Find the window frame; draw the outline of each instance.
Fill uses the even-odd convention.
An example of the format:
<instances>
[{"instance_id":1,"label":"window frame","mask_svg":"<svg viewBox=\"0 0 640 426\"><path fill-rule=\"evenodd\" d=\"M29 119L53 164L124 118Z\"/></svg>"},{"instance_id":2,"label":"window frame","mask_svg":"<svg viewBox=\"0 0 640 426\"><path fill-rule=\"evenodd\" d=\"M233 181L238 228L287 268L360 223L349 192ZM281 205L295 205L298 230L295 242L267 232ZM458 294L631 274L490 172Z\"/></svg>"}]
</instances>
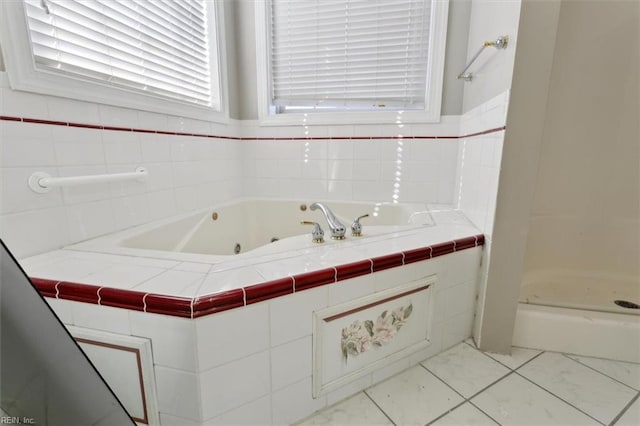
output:
<instances>
[{"instance_id":1,"label":"window frame","mask_svg":"<svg viewBox=\"0 0 640 426\"><path fill-rule=\"evenodd\" d=\"M424 109L399 111L395 110L383 111L341 111L321 112L315 111L307 113L297 112L274 114L271 102L271 76L269 70L269 51L270 30L269 14L270 0L266 0L259 2L255 2L255 20L258 114L260 125L300 125L365 124L436 123L441 121L442 92L444 77L445 55L449 0L432 0L430 38L429 60L427 72L427 97ZM434 37L443 33L445 37Z\"/></svg>"},{"instance_id":2,"label":"window frame","mask_svg":"<svg viewBox=\"0 0 640 426\"><path fill-rule=\"evenodd\" d=\"M215 47L216 52L210 52L210 64L212 91L218 90L219 109L190 103L153 94L147 94L67 75L53 73L36 67L30 40L25 9L23 1L2 1L0 7L0 35L5 58L5 66L11 89L101 104L203 120L225 123L229 122L226 67L226 58L223 1L205 0L209 20L214 19L215 28L209 30L209 45Z\"/></svg>"}]
</instances>

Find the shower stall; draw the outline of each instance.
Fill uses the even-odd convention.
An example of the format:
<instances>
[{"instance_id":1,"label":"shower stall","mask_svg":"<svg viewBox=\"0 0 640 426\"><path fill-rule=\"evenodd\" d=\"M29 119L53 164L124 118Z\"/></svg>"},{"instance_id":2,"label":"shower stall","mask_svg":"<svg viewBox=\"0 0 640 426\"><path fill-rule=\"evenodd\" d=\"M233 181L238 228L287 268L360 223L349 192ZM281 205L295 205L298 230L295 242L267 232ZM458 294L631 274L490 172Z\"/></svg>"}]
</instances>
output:
<instances>
[{"instance_id":1,"label":"shower stall","mask_svg":"<svg viewBox=\"0 0 640 426\"><path fill-rule=\"evenodd\" d=\"M534 202L530 217L522 287L513 344L528 346L546 345L545 349L566 351L588 355L638 362L640 357L640 122L640 45L640 3L632 1L592 2L563 1L561 5Z\"/></svg>"}]
</instances>

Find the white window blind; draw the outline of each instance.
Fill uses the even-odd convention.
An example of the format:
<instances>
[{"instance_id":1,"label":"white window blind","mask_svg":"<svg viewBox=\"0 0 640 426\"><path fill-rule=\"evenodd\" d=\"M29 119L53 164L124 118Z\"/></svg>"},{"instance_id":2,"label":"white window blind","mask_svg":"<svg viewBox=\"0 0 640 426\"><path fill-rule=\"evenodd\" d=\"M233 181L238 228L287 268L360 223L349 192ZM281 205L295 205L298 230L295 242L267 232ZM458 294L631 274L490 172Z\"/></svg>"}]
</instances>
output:
<instances>
[{"instance_id":1,"label":"white window blind","mask_svg":"<svg viewBox=\"0 0 640 426\"><path fill-rule=\"evenodd\" d=\"M217 90L212 90L209 55L208 26L204 0L24 0L29 34L37 69L62 74L119 88L198 105L217 108L219 104Z\"/></svg>"},{"instance_id":2,"label":"white window blind","mask_svg":"<svg viewBox=\"0 0 640 426\"><path fill-rule=\"evenodd\" d=\"M373 110L388 109L424 109L427 95L427 74L429 67L431 0L270 0L270 47L271 103L281 112L311 109Z\"/></svg>"}]
</instances>

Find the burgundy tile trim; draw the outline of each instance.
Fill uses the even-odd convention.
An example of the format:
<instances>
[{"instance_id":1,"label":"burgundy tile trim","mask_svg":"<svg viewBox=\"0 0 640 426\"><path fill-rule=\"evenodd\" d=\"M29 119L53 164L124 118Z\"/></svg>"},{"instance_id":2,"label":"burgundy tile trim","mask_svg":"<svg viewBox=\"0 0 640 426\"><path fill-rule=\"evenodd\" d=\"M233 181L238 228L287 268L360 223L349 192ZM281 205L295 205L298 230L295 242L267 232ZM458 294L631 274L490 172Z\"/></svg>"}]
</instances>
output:
<instances>
[{"instance_id":1,"label":"burgundy tile trim","mask_svg":"<svg viewBox=\"0 0 640 426\"><path fill-rule=\"evenodd\" d=\"M472 237L467 237L459 239L454 241L455 245L454 249L457 251L475 247L476 245L476 236L470 236Z\"/></svg>"},{"instance_id":2,"label":"burgundy tile trim","mask_svg":"<svg viewBox=\"0 0 640 426\"><path fill-rule=\"evenodd\" d=\"M404 256L404 264L407 264L430 259L432 250L431 247L425 247L423 248L414 249L403 252Z\"/></svg>"},{"instance_id":3,"label":"burgundy tile trim","mask_svg":"<svg viewBox=\"0 0 640 426\"><path fill-rule=\"evenodd\" d=\"M411 139L458 139L484 135L501 131L506 130L506 126L499 127L485 130L464 135L448 135L436 136L426 135L420 136L404 135L382 136L343 136L311 137L307 136L297 137L242 137L183 132L157 130L133 128L113 126L106 126L90 124L39 119L24 117L4 116L0 116L0 121L20 121L28 123L44 124L95 129L115 131L122 131L140 133L152 133L165 135L186 136L247 141L265 140L274 141L298 141L321 140L383 140L388 139L392 140Z\"/></svg>"},{"instance_id":4,"label":"burgundy tile trim","mask_svg":"<svg viewBox=\"0 0 640 426\"><path fill-rule=\"evenodd\" d=\"M372 273L372 265L371 260L367 259L368 260L364 260L346 264L336 266L336 281L339 281L364 275Z\"/></svg>"},{"instance_id":5,"label":"burgundy tile trim","mask_svg":"<svg viewBox=\"0 0 640 426\"><path fill-rule=\"evenodd\" d=\"M336 271L333 267L324 269L293 275L295 292L301 291L324 285L330 284L336 282Z\"/></svg>"},{"instance_id":6,"label":"burgundy tile trim","mask_svg":"<svg viewBox=\"0 0 640 426\"><path fill-rule=\"evenodd\" d=\"M291 276L279 279L273 280L258 284L244 287L246 298L246 305L294 293L294 280Z\"/></svg>"},{"instance_id":7,"label":"burgundy tile trim","mask_svg":"<svg viewBox=\"0 0 640 426\"><path fill-rule=\"evenodd\" d=\"M57 293L56 286L59 281L55 280L46 279L38 278L30 278L33 284L41 295L47 297L56 297Z\"/></svg>"},{"instance_id":8,"label":"burgundy tile trim","mask_svg":"<svg viewBox=\"0 0 640 426\"><path fill-rule=\"evenodd\" d=\"M144 302L146 293L137 291L127 290L112 288L100 288L98 291L100 305L110 306L134 310L140 311L144 311L145 302Z\"/></svg>"},{"instance_id":9,"label":"burgundy tile trim","mask_svg":"<svg viewBox=\"0 0 640 426\"><path fill-rule=\"evenodd\" d=\"M134 130L133 128L129 128L113 126L103 126L103 130L120 131L133 132Z\"/></svg>"},{"instance_id":10,"label":"burgundy tile trim","mask_svg":"<svg viewBox=\"0 0 640 426\"><path fill-rule=\"evenodd\" d=\"M22 118L22 121L26 123L43 124L53 125L64 126L68 126L67 122L48 120L37 119L29 118Z\"/></svg>"},{"instance_id":11,"label":"burgundy tile trim","mask_svg":"<svg viewBox=\"0 0 640 426\"><path fill-rule=\"evenodd\" d=\"M6 116L0 115L0 120L5 121L17 121L22 122L22 118L18 117Z\"/></svg>"},{"instance_id":12,"label":"burgundy tile trim","mask_svg":"<svg viewBox=\"0 0 640 426\"><path fill-rule=\"evenodd\" d=\"M395 253L391 254L372 258L372 271L375 272L380 271L386 269L397 267L403 265L403 253Z\"/></svg>"},{"instance_id":13,"label":"burgundy tile trim","mask_svg":"<svg viewBox=\"0 0 640 426\"><path fill-rule=\"evenodd\" d=\"M183 297L152 294L128 290L110 288L78 283L64 282L40 278L30 278L38 290L43 296L91 303L187 318L196 318L293 293L295 288L296 292L372 273L378 271L403 265L483 245L486 238L482 233L474 236L462 238L425 247L363 260L316 271L308 272L245 287L198 297L194 299Z\"/></svg>"},{"instance_id":14,"label":"burgundy tile trim","mask_svg":"<svg viewBox=\"0 0 640 426\"><path fill-rule=\"evenodd\" d=\"M69 122L69 123L66 124L70 127L84 128L93 129L100 129L100 130L104 129L104 126L100 125L86 124Z\"/></svg>"},{"instance_id":15,"label":"burgundy tile trim","mask_svg":"<svg viewBox=\"0 0 640 426\"><path fill-rule=\"evenodd\" d=\"M239 307L245 306L244 299L244 291L240 288L195 298L193 304L193 317L195 318Z\"/></svg>"},{"instance_id":16,"label":"burgundy tile trim","mask_svg":"<svg viewBox=\"0 0 640 426\"><path fill-rule=\"evenodd\" d=\"M435 257L444 255L449 254L454 252L454 245L455 245L454 241L451 241L447 242L441 243L431 246L432 250L431 254L433 259L434 256Z\"/></svg>"},{"instance_id":17,"label":"burgundy tile trim","mask_svg":"<svg viewBox=\"0 0 640 426\"><path fill-rule=\"evenodd\" d=\"M468 134L461 136L458 137L460 138L465 138L484 135L506 130L506 126L502 126L500 127L494 128Z\"/></svg>"},{"instance_id":18,"label":"burgundy tile trim","mask_svg":"<svg viewBox=\"0 0 640 426\"><path fill-rule=\"evenodd\" d=\"M99 286L79 283L67 282L64 281L59 283L57 287L58 291L58 298L63 299L89 303L98 304L99 298L98 294Z\"/></svg>"},{"instance_id":19,"label":"burgundy tile trim","mask_svg":"<svg viewBox=\"0 0 640 426\"><path fill-rule=\"evenodd\" d=\"M164 314L175 316L190 318L192 317L192 307L193 299L184 297L153 294L146 294L143 299L145 312Z\"/></svg>"}]
</instances>

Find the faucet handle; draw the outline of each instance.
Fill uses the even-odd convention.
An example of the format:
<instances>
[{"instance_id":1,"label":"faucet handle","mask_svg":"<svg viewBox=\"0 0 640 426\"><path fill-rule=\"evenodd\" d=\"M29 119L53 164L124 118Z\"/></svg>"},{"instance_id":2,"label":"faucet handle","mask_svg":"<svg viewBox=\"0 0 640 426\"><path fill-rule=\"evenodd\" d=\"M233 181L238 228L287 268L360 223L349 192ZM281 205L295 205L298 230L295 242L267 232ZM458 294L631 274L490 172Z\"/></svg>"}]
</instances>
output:
<instances>
[{"instance_id":1,"label":"faucet handle","mask_svg":"<svg viewBox=\"0 0 640 426\"><path fill-rule=\"evenodd\" d=\"M317 222L307 221L301 221L300 223L304 225L313 225L312 236L312 242L315 243L323 243L324 241L324 232L320 226Z\"/></svg>"},{"instance_id":2,"label":"faucet handle","mask_svg":"<svg viewBox=\"0 0 640 426\"><path fill-rule=\"evenodd\" d=\"M352 236L362 236L362 225L360 224L360 220L364 218L369 217L369 214L365 214L361 216L360 216L355 219L351 225Z\"/></svg>"}]
</instances>

